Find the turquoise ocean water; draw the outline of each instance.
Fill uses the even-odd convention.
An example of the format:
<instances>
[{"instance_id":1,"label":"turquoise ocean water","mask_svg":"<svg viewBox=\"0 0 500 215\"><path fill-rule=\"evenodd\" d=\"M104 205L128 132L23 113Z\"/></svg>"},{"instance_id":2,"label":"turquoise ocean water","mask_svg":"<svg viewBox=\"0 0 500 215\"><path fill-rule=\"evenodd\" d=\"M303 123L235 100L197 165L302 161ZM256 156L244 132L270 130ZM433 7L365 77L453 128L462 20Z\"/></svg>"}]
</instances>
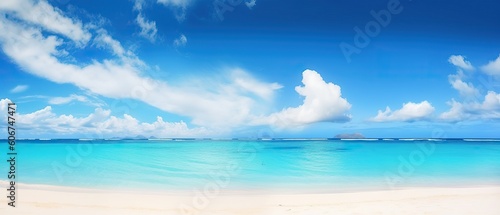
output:
<instances>
[{"instance_id":1,"label":"turquoise ocean water","mask_svg":"<svg viewBox=\"0 0 500 215\"><path fill-rule=\"evenodd\" d=\"M440 139L408 140L387 139L383 140L336 140L130 140L26 140L17 142L17 181L22 183L41 184L77 187L129 190L144 190L157 191L202 189L209 185L228 190L253 189L314 189L330 191L352 189L385 189L420 186L443 186L500 185L500 140L469 140L465 139L445 140ZM5 172L0 180L7 180L8 163L4 161L0 163L0 170ZM1 144L0 153L7 159L7 144Z\"/></svg>"}]
</instances>

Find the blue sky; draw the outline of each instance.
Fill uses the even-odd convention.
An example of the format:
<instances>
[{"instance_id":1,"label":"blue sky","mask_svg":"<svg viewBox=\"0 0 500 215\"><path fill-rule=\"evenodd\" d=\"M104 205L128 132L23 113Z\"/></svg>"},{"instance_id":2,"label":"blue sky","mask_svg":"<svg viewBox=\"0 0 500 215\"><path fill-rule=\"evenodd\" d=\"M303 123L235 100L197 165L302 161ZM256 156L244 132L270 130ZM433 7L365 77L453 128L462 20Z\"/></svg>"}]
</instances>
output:
<instances>
[{"instance_id":1,"label":"blue sky","mask_svg":"<svg viewBox=\"0 0 500 215\"><path fill-rule=\"evenodd\" d=\"M497 137L500 126L500 32L498 27L500 3L493 1L396 1L313 1L243 0L239 1L205 0L58 1L9 0L0 2L0 73L2 77L0 88L0 108L4 117L7 102L12 101L18 105L18 125L20 138L103 138L119 136L196 137L254 137L264 135L278 137L332 137L340 133L360 133L370 137Z\"/></svg>"}]
</instances>

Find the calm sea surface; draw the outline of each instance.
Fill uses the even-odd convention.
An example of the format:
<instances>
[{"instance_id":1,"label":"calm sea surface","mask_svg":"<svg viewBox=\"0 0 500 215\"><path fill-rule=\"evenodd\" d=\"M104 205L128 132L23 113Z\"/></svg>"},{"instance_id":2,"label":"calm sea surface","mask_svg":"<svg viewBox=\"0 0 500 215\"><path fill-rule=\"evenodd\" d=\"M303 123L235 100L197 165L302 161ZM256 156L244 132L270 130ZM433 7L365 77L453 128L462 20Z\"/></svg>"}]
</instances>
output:
<instances>
[{"instance_id":1,"label":"calm sea surface","mask_svg":"<svg viewBox=\"0 0 500 215\"><path fill-rule=\"evenodd\" d=\"M77 187L134 190L189 190L215 186L219 189L235 190L242 189L309 189L332 190L359 189L388 189L401 187L432 186L500 185L500 140L494 140L299 140L274 140L268 141L246 140L187 140L183 141L151 140L26 140L17 142L17 181L23 183L57 185ZM8 163L4 160L0 165L0 170L5 172L0 180L7 180ZM0 155L7 159L7 144L0 144Z\"/></svg>"}]
</instances>

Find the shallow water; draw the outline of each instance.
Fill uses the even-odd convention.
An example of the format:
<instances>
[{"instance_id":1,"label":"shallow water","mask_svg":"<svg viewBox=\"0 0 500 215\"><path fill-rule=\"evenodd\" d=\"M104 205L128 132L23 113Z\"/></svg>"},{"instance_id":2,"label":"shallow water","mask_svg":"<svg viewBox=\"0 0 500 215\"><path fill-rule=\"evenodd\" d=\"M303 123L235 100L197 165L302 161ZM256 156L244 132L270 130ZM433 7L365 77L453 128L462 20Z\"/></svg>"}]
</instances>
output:
<instances>
[{"instance_id":1,"label":"shallow water","mask_svg":"<svg viewBox=\"0 0 500 215\"><path fill-rule=\"evenodd\" d=\"M130 140L97 140L89 141L67 140L19 141L17 145L17 181L23 183L58 185L79 187L136 190L189 190L215 186L219 189L235 190L240 189L312 189L325 190L368 189L385 189L418 186L445 186L496 185L500 184L500 141L492 140L487 141L453 140L434 141L422 140L377 140L373 141L351 140L311 140L289 141L282 140L262 141L254 140L250 141L238 140L225 141L205 140L172 141ZM6 157L7 144L1 144L0 153ZM7 172L8 162L0 162L0 170ZM3 174L2 180L7 180L7 174Z\"/></svg>"}]
</instances>

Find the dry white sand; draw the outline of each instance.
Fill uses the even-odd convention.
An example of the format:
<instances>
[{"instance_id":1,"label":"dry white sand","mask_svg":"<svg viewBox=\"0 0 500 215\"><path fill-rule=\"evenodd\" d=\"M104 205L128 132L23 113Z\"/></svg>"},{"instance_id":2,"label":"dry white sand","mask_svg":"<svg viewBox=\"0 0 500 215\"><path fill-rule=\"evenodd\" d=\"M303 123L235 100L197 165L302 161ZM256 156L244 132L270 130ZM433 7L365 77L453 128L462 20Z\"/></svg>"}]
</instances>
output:
<instances>
[{"instance_id":1,"label":"dry white sand","mask_svg":"<svg viewBox=\"0 0 500 215\"><path fill-rule=\"evenodd\" d=\"M9 207L7 203L8 199L3 197L0 202L0 214L56 214L83 214L87 215L106 214L116 214L121 215L136 214L140 215L153 214L173 214L177 215L186 214L242 215L257 214L302 214L306 215L329 214L496 214L500 214L500 187L452 188L411 188L396 190L358 192L348 193L310 194L262 194L237 191L220 193L206 196L200 193L196 194L189 192L184 193L146 194L127 192L119 192L40 186L22 185L18 187L16 208ZM7 194L4 188L6 184L2 184L2 191Z\"/></svg>"}]
</instances>

